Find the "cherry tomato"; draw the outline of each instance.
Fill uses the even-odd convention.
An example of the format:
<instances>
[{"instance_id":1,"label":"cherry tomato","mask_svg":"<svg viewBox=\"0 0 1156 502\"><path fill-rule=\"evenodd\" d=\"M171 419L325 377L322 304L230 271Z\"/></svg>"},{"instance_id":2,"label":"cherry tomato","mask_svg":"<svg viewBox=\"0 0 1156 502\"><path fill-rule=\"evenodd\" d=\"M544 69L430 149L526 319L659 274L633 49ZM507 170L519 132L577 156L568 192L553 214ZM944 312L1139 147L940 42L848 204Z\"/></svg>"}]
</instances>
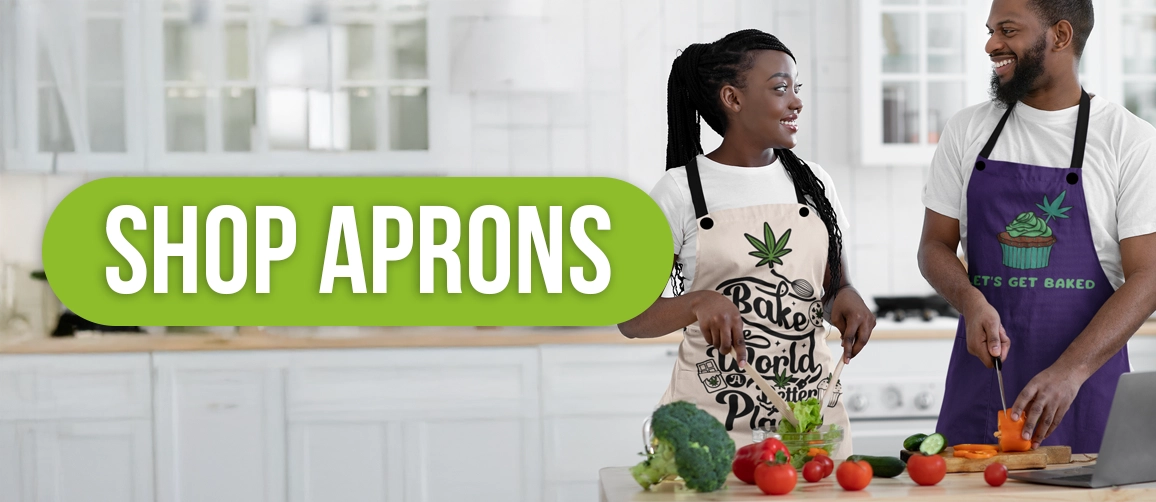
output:
<instances>
[{"instance_id":1,"label":"cherry tomato","mask_svg":"<svg viewBox=\"0 0 1156 502\"><path fill-rule=\"evenodd\" d=\"M1000 486L1006 482L1008 476L1008 472L1006 466L996 461L985 468L984 475L984 479L989 485L997 487Z\"/></svg>"},{"instance_id":2,"label":"cherry tomato","mask_svg":"<svg viewBox=\"0 0 1156 502\"><path fill-rule=\"evenodd\" d=\"M763 493L771 495L780 495L788 493L792 491L797 483L798 472L788 463L775 464L768 462L762 462L756 467L755 474L756 484Z\"/></svg>"},{"instance_id":3,"label":"cherry tomato","mask_svg":"<svg viewBox=\"0 0 1156 502\"><path fill-rule=\"evenodd\" d=\"M805 463L803 469L803 476L806 481L812 483L820 481L824 477L825 469L823 465L815 460L812 460Z\"/></svg>"},{"instance_id":4,"label":"cherry tomato","mask_svg":"<svg viewBox=\"0 0 1156 502\"><path fill-rule=\"evenodd\" d=\"M938 455L931 455L915 454L908 459L907 466L907 470L911 479L920 485L927 486L931 486L940 482L946 476L946 462L942 456Z\"/></svg>"},{"instance_id":5,"label":"cherry tomato","mask_svg":"<svg viewBox=\"0 0 1156 502\"><path fill-rule=\"evenodd\" d=\"M827 454L822 456L818 456L810 461L820 464L823 468L823 479L829 476L835 471L834 462Z\"/></svg>"},{"instance_id":6,"label":"cherry tomato","mask_svg":"<svg viewBox=\"0 0 1156 502\"><path fill-rule=\"evenodd\" d=\"M836 472L836 477L838 482L845 490L852 491L861 490L869 485L873 474L873 470L867 462L862 460L855 462L845 461L841 463Z\"/></svg>"}]
</instances>

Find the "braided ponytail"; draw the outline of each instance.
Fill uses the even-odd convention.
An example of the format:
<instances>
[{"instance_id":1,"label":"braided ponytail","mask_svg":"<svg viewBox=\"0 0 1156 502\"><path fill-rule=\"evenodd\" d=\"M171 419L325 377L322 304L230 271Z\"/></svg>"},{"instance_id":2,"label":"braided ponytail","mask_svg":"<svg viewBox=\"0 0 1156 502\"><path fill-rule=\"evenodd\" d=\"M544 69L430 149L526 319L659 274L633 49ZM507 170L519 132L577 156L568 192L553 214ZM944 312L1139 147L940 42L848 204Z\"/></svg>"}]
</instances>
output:
<instances>
[{"instance_id":1,"label":"braided ponytail","mask_svg":"<svg viewBox=\"0 0 1156 502\"><path fill-rule=\"evenodd\" d=\"M691 159L703 153L700 140L700 117L720 136L724 136L727 128L727 119L717 95L724 84L743 88L743 75L755 65L753 51L772 50L783 52L795 59L789 49L774 36L755 29L737 31L709 44L691 44L673 62L667 88L668 137L666 166L667 170L687 165ZM826 195L825 187L810 168L789 149L779 148L774 151L799 192L803 194L807 204L814 208L826 226L829 239L827 262L831 277L826 297L834 299L842 285L842 238L835 211Z\"/></svg>"}]
</instances>

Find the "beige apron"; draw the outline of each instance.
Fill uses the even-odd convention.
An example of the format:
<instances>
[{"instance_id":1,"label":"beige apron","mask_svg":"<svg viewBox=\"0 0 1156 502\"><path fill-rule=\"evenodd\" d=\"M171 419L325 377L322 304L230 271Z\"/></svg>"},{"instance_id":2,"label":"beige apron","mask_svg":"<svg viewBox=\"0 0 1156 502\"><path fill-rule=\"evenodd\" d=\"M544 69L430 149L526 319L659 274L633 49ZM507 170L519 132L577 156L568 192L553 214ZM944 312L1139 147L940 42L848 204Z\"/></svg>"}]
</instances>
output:
<instances>
[{"instance_id":1,"label":"beige apron","mask_svg":"<svg viewBox=\"0 0 1156 502\"><path fill-rule=\"evenodd\" d=\"M748 363L788 402L820 397L836 362L825 340L827 333L820 296L827 259L828 233L819 215L805 204L771 204L707 212L695 159L687 165L688 178L699 224L695 277L688 291L715 290L733 301L742 316ZM720 355L717 347L707 344L696 321L685 329L671 382L660 404L680 400L691 401L723 422L738 447L752 443L753 429L775 429L782 414L739 367L733 355ZM839 424L845 435L833 458L844 458L852 453L849 419L839 397L842 386L837 381L831 395L834 402L824 413L824 424ZM800 202L805 198L796 190Z\"/></svg>"}]
</instances>

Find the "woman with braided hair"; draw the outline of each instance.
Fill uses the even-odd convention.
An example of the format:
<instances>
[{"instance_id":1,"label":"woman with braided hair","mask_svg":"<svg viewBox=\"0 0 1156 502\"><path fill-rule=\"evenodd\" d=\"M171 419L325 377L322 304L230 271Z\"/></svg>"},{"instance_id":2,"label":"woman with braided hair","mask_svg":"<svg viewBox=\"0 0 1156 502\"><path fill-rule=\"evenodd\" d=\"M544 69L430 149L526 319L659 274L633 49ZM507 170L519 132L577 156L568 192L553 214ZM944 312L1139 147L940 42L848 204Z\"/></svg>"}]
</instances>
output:
<instances>
[{"instance_id":1,"label":"woman with braided hair","mask_svg":"<svg viewBox=\"0 0 1156 502\"><path fill-rule=\"evenodd\" d=\"M839 397L842 387L829 381L836 362L825 340L827 319L842 332L844 363L851 361L868 340L876 320L848 280L840 230L847 225L830 176L817 165L802 161L790 150L796 145L797 119L803 107L794 56L775 36L756 30L742 30L711 43L690 45L673 62L668 84L668 139L665 174L651 193L669 220L674 238L674 296L660 298L641 315L618 326L625 337L658 337L683 328L684 335L671 382L661 401L689 400L718 418L740 446L752 442L753 430L777 430L782 412L751 382L741 365L749 365L765 378L788 403L817 399L832 384L823 415L825 423L840 425L847 434L835 458L845 457L852 451L847 416ZM719 147L705 156L700 143L700 118L724 139Z\"/></svg>"}]
</instances>

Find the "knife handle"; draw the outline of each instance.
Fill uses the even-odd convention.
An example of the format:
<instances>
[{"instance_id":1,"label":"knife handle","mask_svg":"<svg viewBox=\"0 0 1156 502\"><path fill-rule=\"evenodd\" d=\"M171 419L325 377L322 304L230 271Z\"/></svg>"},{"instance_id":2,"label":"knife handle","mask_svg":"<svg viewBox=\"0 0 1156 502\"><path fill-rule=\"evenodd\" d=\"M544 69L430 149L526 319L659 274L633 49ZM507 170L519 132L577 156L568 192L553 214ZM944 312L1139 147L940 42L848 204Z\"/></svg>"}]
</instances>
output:
<instances>
[{"instance_id":1,"label":"knife handle","mask_svg":"<svg viewBox=\"0 0 1156 502\"><path fill-rule=\"evenodd\" d=\"M993 355L992 360L996 370L1002 371L1002 360L998 357L994 357Z\"/></svg>"}]
</instances>

